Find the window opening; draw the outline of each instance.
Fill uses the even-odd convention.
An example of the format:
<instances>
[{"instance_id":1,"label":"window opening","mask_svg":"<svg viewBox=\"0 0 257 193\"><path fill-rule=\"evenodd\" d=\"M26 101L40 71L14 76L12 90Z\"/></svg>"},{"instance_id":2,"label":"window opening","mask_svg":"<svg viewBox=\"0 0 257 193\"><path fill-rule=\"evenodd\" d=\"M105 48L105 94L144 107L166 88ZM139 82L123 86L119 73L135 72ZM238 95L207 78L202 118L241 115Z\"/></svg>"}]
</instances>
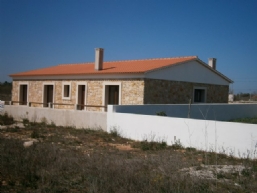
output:
<instances>
[{"instance_id":1,"label":"window opening","mask_svg":"<svg viewBox=\"0 0 257 193\"><path fill-rule=\"evenodd\" d=\"M64 85L63 92L63 96L66 97L70 97L70 85Z\"/></svg>"},{"instance_id":2,"label":"window opening","mask_svg":"<svg viewBox=\"0 0 257 193\"><path fill-rule=\"evenodd\" d=\"M118 105L119 103L119 86L117 85L109 85L108 88L108 104Z\"/></svg>"},{"instance_id":3,"label":"window opening","mask_svg":"<svg viewBox=\"0 0 257 193\"><path fill-rule=\"evenodd\" d=\"M205 102L205 89L194 89L194 102L198 102L200 103L203 102L201 103Z\"/></svg>"}]
</instances>

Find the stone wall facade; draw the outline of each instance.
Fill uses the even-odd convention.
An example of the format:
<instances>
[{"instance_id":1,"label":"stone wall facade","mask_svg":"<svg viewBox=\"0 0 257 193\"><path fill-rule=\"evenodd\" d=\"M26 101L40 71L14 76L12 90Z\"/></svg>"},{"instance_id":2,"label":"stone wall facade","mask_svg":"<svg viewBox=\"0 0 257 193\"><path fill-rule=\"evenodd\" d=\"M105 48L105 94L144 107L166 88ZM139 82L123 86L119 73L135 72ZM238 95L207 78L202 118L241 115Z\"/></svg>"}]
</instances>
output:
<instances>
[{"instance_id":1,"label":"stone wall facade","mask_svg":"<svg viewBox=\"0 0 257 193\"><path fill-rule=\"evenodd\" d=\"M19 101L19 84L28 84L28 100L31 104L32 107L42 107L43 99L44 85L54 85L54 98L53 102L57 104L53 105L55 109L74 109L77 101L78 84L86 86L86 94L85 98L86 102L86 105L100 106L104 106L103 100L104 90L104 86L109 83L113 84L117 84L121 85L121 104L143 104L144 84L144 79L139 79L135 80L58 80L54 81L44 80L18 81L13 81L12 101ZM70 99L63 99L63 83L66 83L70 85ZM86 107L86 110L93 111L102 111L103 107Z\"/></svg>"},{"instance_id":2,"label":"stone wall facade","mask_svg":"<svg viewBox=\"0 0 257 193\"><path fill-rule=\"evenodd\" d=\"M103 87L109 84L120 85L121 93L121 100L120 104L128 105L137 104L184 104L189 102L189 99L193 99L194 87L202 87L206 88L206 103L228 103L228 86L215 85L173 81L148 79L137 79L133 80L129 79L127 80L58 80L54 81L44 80L18 81L13 81L12 101L19 101L19 92L20 84L28 84L28 100L33 107L42 107L43 105L44 85L54 85L54 98L53 102L55 103L54 108L57 109L76 109L75 105L77 102L78 85L85 85L86 89L85 100L86 105L104 106L104 99L105 95ZM70 85L70 98L63 98L63 83ZM93 111L103 111L103 107L86 107L86 110Z\"/></svg>"},{"instance_id":3,"label":"stone wall facade","mask_svg":"<svg viewBox=\"0 0 257 193\"><path fill-rule=\"evenodd\" d=\"M228 103L228 98L229 86L219 85L206 84L175 81L160 80L152 79L145 79L144 102L144 104L185 104L189 103L190 98L193 104L194 88L204 88L206 91L206 103Z\"/></svg>"},{"instance_id":4,"label":"stone wall facade","mask_svg":"<svg viewBox=\"0 0 257 193\"><path fill-rule=\"evenodd\" d=\"M13 81L12 84L12 96L11 100L14 101L18 101L19 100L18 96L19 86L19 81Z\"/></svg>"}]
</instances>

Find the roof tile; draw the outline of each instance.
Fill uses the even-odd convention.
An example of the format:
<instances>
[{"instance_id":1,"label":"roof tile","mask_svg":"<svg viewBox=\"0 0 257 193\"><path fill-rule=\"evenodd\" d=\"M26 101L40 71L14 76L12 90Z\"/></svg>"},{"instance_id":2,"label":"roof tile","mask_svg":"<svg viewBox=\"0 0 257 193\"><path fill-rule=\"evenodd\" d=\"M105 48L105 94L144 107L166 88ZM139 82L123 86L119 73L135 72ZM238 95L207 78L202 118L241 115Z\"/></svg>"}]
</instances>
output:
<instances>
[{"instance_id":1,"label":"roof tile","mask_svg":"<svg viewBox=\"0 0 257 193\"><path fill-rule=\"evenodd\" d=\"M103 62L103 69L98 71L94 69L94 63L69 64L61 64L56 66L23 72L9 75L12 77L27 76L49 76L72 75L80 75L107 74L111 74L134 73L143 73L161 68L177 64L196 59L198 56L189 56L187 57L165 58L148 59L142 60L131 60L119 61Z\"/></svg>"}]
</instances>

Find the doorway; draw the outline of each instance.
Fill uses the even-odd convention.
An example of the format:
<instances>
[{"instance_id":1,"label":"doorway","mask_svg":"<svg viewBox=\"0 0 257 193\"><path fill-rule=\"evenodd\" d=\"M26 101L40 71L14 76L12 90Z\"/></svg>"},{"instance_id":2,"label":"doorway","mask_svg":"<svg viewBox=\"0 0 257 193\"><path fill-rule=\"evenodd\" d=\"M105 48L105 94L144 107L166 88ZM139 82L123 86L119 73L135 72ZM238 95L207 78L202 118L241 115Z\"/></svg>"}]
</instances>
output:
<instances>
[{"instance_id":1,"label":"doorway","mask_svg":"<svg viewBox=\"0 0 257 193\"><path fill-rule=\"evenodd\" d=\"M119 105L120 103L120 95L119 97L120 93L119 94L120 90L120 86L118 85L105 85L105 95L104 104L107 105Z\"/></svg>"},{"instance_id":2,"label":"doorway","mask_svg":"<svg viewBox=\"0 0 257 193\"><path fill-rule=\"evenodd\" d=\"M53 97L54 99L53 94L54 94L53 92L54 88L53 90L54 86L52 85L44 85L44 90L43 107L48 107L48 104L51 103L50 106L51 104L50 108L53 108L53 103L52 105L53 101Z\"/></svg>"},{"instance_id":3,"label":"doorway","mask_svg":"<svg viewBox=\"0 0 257 193\"><path fill-rule=\"evenodd\" d=\"M108 103L106 104L118 105L119 103L119 86L115 85L112 85L108 86Z\"/></svg>"},{"instance_id":4,"label":"doorway","mask_svg":"<svg viewBox=\"0 0 257 193\"><path fill-rule=\"evenodd\" d=\"M19 100L19 104L22 105L27 105L28 99L28 85L20 85Z\"/></svg>"},{"instance_id":5,"label":"doorway","mask_svg":"<svg viewBox=\"0 0 257 193\"><path fill-rule=\"evenodd\" d=\"M86 86L84 85L78 85L78 89L77 102L78 105L77 109L80 110L84 110L85 108L85 98Z\"/></svg>"}]
</instances>

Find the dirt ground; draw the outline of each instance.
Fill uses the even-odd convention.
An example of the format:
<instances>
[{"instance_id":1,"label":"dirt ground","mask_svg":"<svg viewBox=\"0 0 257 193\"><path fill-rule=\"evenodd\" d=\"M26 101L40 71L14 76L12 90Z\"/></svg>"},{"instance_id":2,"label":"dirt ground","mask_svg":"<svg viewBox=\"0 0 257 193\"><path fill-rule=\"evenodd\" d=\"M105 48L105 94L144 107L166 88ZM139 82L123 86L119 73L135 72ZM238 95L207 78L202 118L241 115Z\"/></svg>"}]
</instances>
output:
<instances>
[{"instance_id":1,"label":"dirt ground","mask_svg":"<svg viewBox=\"0 0 257 193\"><path fill-rule=\"evenodd\" d=\"M17 190L31 192L47 192L48 188L55 190L65 187L62 192L81 192L83 186L88 186L86 192L119 192L144 192L136 190L146 186L149 182L153 186L145 188L145 192L150 192L162 189L169 190L173 187L173 191L177 190L181 185L174 184L174 180L178 183L183 184L184 192L201 192L202 188L206 192L230 192L229 189L233 192L256 192L257 188L257 165L256 160L242 159L238 159L221 154L216 154L212 152L206 152L198 151L193 148L184 148L178 144L175 146L168 146L159 143L134 141L120 137L118 132L109 133L98 130L65 128L52 125L29 123L17 123L7 126L0 126L0 135L2 155L2 163L4 163L1 169L0 180L2 192L16 192ZM38 162L32 162L40 158L42 161L48 157L57 156L57 152L67 152L63 154L60 153L60 157L65 156L57 164L55 169L50 165L41 163L42 166L38 166ZM37 178L23 178L27 171L33 166L37 169L36 174ZM12 157L14 151L19 151L28 156L29 164L24 166L23 156L18 157ZM65 179L58 179L58 182L52 183L52 170L58 170L54 173L61 173ZM62 186L66 178L69 178L73 176L71 181L76 179L76 189L71 185ZM122 190L117 184L113 184L113 180L120 181L120 184L126 183L126 191ZM20 175L12 170L15 168L28 168L20 170ZM12 164L3 160L10 159L14 160ZM103 184L109 183L110 187L105 189ZM88 176L94 176L97 181L91 181L92 177L88 178ZM68 174L63 174L63 169L64 165ZM52 156L48 153L56 149ZM65 165L73 163L76 157L75 164L67 166ZM102 176L101 182L96 176ZM78 172L82 179L77 179ZM36 151L41 153L33 155ZM88 165L82 165L85 163L92 163ZM32 180L30 183L23 182ZM44 150L46 156L42 155ZM185 182L185 178L190 180ZM13 144L8 145L9 141ZM81 162L82 157L85 161ZM77 174L72 173L76 170ZM10 151L9 155L6 150ZM109 168L107 172L105 168ZM204 188L201 184L205 184ZM130 187L131 191L127 191Z\"/></svg>"}]
</instances>

